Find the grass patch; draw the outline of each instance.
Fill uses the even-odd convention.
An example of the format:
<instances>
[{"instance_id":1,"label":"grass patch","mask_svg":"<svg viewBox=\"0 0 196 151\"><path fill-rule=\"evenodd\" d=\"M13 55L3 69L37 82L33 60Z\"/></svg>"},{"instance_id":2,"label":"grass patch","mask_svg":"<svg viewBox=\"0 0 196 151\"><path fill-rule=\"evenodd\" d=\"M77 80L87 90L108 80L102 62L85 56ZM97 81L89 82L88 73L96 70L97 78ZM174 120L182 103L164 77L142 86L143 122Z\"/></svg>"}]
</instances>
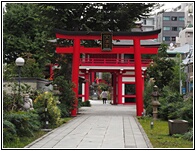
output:
<instances>
[{"instance_id":1,"label":"grass patch","mask_svg":"<svg viewBox=\"0 0 196 151\"><path fill-rule=\"evenodd\" d=\"M72 117L67 117L65 118L61 118L61 122L62 124L66 123L72 119Z\"/></svg>"},{"instance_id":2,"label":"grass patch","mask_svg":"<svg viewBox=\"0 0 196 151\"><path fill-rule=\"evenodd\" d=\"M39 132L35 132L34 135L35 136L29 137L19 137L15 140L14 141L4 142L3 147L4 148L23 148L35 140L46 134L48 132L41 131L37 131Z\"/></svg>"},{"instance_id":3,"label":"grass patch","mask_svg":"<svg viewBox=\"0 0 196 151\"><path fill-rule=\"evenodd\" d=\"M179 134L177 138L174 134L174 136L170 136L169 134L169 130L168 123L167 121L156 120L152 121L154 122L154 125L152 129L151 128L150 124L152 120L151 118L139 118L138 120L139 122L142 126L152 144L154 148L193 148L193 142L191 141L186 140L182 138L184 136Z\"/></svg>"},{"instance_id":4,"label":"grass patch","mask_svg":"<svg viewBox=\"0 0 196 151\"><path fill-rule=\"evenodd\" d=\"M5 142L3 144L3 148L23 148L34 141L47 133L48 132L41 131L41 130L39 131L34 133L34 136L30 137L17 137L17 139L13 141ZM72 117L67 117L65 118L61 118L61 122L62 124L66 123L72 119Z\"/></svg>"}]
</instances>

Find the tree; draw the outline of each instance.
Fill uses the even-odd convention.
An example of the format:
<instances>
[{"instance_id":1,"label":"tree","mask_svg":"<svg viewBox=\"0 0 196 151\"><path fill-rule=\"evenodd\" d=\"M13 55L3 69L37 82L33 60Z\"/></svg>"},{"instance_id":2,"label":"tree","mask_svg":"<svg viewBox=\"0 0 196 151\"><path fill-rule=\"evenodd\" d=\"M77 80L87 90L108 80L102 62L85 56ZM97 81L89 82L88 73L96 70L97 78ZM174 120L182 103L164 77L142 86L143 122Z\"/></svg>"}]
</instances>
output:
<instances>
[{"instance_id":1,"label":"tree","mask_svg":"<svg viewBox=\"0 0 196 151\"><path fill-rule=\"evenodd\" d=\"M169 82L169 86L173 91L180 92L180 87L181 89L180 84L180 80L182 80L182 85L185 81L185 72L183 72L183 66L180 64L182 64L182 60L181 59L180 54L177 54L176 58L175 59L175 63L173 69L174 69L173 72L173 76L174 78Z\"/></svg>"},{"instance_id":2,"label":"tree","mask_svg":"<svg viewBox=\"0 0 196 151\"><path fill-rule=\"evenodd\" d=\"M170 81L174 78L174 72L173 74L174 69L175 61L169 58L168 57L166 50L167 50L167 45L163 43L160 47L157 55L153 57L153 65L150 66L147 70L147 77L148 75L147 82L150 78L154 78L155 82L155 86L156 85L158 86L160 90L162 90L164 86L168 85Z\"/></svg>"},{"instance_id":3,"label":"tree","mask_svg":"<svg viewBox=\"0 0 196 151\"><path fill-rule=\"evenodd\" d=\"M14 62L17 57L21 56L22 53L31 53L33 58L38 62L40 62L39 66L43 65L45 59L43 58L47 58L48 53L45 53L45 47L47 43L47 40L50 38L48 32L47 32L49 27L50 30L50 25L48 28L48 25L44 25L44 22L45 18L39 14L40 10L37 4L29 3L7 3L6 6L6 11L3 16L3 53L4 63L9 63Z\"/></svg>"},{"instance_id":4,"label":"tree","mask_svg":"<svg viewBox=\"0 0 196 151\"><path fill-rule=\"evenodd\" d=\"M114 31L126 31L130 30L133 26L133 22L138 18L140 19L149 15L150 12L154 9L160 6L158 3L62 3L52 3L48 4L46 3L42 3L44 4L40 4L41 8L45 11L43 11L43 15L48 16L49 19L50 17L50 23L52 20L53 27L62 29L66 30L77 31L83 30L81 31L108 31L108 29Z\"/></svg>"}]
</instances>

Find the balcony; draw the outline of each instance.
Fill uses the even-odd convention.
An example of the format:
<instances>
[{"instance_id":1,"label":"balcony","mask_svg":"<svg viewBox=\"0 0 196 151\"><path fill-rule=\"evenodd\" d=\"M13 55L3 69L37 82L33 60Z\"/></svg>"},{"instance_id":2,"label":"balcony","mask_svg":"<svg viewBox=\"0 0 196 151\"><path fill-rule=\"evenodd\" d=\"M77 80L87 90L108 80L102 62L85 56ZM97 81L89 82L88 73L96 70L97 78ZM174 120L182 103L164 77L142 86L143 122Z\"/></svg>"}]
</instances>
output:
<instances>
[{"instance_id":1,"label":"balcony","mask_svg":"<svg viewBox=\"0 0 196 151\"><path fill-rule=\"evenodd\" d=\"M119 59L103 58L81 58L80 61L80 66L116 66L133 67L135 66L134 59ZM142 67L147 67L152 61L152 59L142 59Z\"/></svg>"}]
</instances>

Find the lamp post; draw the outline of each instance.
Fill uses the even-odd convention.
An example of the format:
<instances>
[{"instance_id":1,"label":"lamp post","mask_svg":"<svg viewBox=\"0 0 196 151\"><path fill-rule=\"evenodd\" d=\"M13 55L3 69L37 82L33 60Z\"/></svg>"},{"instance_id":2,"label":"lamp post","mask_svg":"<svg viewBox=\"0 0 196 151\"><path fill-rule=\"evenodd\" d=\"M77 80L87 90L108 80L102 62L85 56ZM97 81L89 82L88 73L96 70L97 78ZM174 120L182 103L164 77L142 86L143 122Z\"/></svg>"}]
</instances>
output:
<instances>
[{"instance_id":1,"label":"lamp post","mask_svg":"<svg viewBox=\"0 0 196 151\"><path fill-rule=\"evenodd\" d=\"M16 63L16 67L17 65L19 69L19 81L18 79L19 85L19 97L20 95L20 87L21 73L21 67L24 65L25 61L22 57L18 57L15 62ZM18 105L18 98L17 100L17 107Z\"/></svg>"}]
</instances>

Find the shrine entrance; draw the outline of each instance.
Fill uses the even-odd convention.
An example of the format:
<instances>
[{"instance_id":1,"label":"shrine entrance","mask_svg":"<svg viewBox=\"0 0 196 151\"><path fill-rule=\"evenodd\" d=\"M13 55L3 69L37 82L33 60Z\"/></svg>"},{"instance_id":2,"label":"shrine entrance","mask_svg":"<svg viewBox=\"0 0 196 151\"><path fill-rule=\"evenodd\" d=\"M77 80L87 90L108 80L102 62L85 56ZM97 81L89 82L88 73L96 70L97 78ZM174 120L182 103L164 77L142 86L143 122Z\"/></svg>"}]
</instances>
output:
<instances>
[{"instance_id":1,"label":"shrine entrance","mask_svg":"<svg viewBox=\"0 0 196 151\"><path fill-rule=\"evenodd\" d=\"M142 59L141 54L157 54L158 50L159 44L147 43L144 41L147 40L156 39L161 31L160 29L152 31L140 32L114 32L110 33L106 32L98 32L76 31L67 31L56 29L56 38L64 39L73 40L73 46L56 46L56 53L68 53L73 54L72 71L72 81L75 85L75 88L73 88L77 98L79 97L78 90L78 82L79 76L83 77L86 81L84 87L84 94L80 95L86 100L89 100L89 87L91 83L95 76L95 72L110 72L112 75L113 96L113 100L114 104L126 104L126 102L131 102L131 100L136 103L136 116L142 116L143 110L143 101L144 79L145 72L148 66L152 60L148 59ZM81 45L82 40L96 40L101 42L100 46L96 47L85 47ZM75 102L74 108L71 112L71 116L77 116L77 108L78 102L76 99ZM118 44L119 41L124 41L129 42L126 44ZM129 89L128 88L133 90L129 91L124 91ZM134 92L136 93L129 93Z\"/></svg>"}]
</instances>

